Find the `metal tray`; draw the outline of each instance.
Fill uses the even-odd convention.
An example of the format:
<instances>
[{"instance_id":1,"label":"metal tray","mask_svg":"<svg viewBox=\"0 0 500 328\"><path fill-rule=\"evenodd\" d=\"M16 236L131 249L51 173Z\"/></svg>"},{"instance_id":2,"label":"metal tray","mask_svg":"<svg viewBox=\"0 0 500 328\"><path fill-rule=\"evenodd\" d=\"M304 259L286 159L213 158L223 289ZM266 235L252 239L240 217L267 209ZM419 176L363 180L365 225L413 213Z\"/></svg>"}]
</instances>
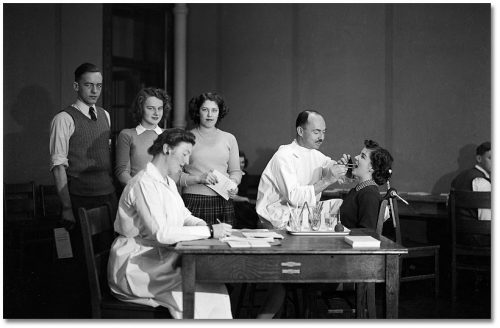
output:
<instances>
[{"instance_id":1,"label":"metal tray","mask_svg":"<svg viewBox=\"0 0 500 328\"><path fill-rule=\"evenodd\" d=\"M350 231L351 230L345 227L343 232L327 231L291 231L287 226L287 232L292 235L303 236L342 236L349 235Z\"/></svg>"}]
</instances>

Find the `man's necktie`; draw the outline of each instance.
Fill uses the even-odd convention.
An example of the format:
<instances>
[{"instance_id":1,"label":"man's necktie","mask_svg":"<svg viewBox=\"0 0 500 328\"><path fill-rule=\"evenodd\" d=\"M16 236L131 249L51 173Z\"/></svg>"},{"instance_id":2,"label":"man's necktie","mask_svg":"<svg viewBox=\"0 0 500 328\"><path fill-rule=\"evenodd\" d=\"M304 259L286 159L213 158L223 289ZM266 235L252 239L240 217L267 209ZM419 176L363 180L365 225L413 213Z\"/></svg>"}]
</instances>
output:
<instances>
[{"instance_id":1,"label":"man's necktie","mask_svg":"<svg viewBox=\"0 0 500 328\"><path fill-rule=\"evenodd\" d=\"M95 114L95 109L94 107L90 107L89 110L90 115L92 120L95 121L97 120L96 113Z\"/></svg>"}]
</instances>

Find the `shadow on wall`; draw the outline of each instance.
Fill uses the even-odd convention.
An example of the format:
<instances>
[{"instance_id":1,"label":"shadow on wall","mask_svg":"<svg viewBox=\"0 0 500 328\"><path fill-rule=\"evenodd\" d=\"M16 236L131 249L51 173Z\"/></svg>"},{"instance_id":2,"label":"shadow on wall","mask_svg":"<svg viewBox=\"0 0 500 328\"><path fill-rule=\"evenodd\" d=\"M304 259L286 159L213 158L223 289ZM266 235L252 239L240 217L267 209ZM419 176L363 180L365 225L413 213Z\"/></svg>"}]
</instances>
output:
<instances>
[{"instance_id":1,"label":"shadow on wall","mask_svg":"<svg viewBox=\"0 0 500 328\"><path fill-rule=\"evenodd\" d=\"M14 103L5 105L4 110L4 132L6 124L12 124L16 123L22 127L22 131L9 133L4 135L4 182L9 183L23 182L32 180L38 183L47 183L47 181L52 181L49 172L49 137L50 123L54 109L54 105L47 90L39 85L31 85L21 89Z\"/></svg>"},{"instance_id":2,"label":"shadow on wall","mask_svg":"<svg viewBox=\"0 0 500 328\"><path fill-rule=\"evenodd\" d=\"M274 154L277 151L278 147L275 149L267 147L268 148L262 148L260 147L256 149L257 158L253 159L249 159L250 166L248 167L248 171L252 174L261 175L263 171Z\"/></svg>"},{"instance_id":3,"label":"shadow on wall","mask_svg":"<svg viewBox=\"0 0 500 328\"><path fill-rule=\"evenodd\" d=\"M468 144L459 149L459 154L457 160L458 165L458 169L454 171L447 173L440 178L438 180L434 186L431 194L449 193L451 182L459 173L474 166L475 164L475 159L476 149L478 145L472 144Z\"/></svg>"}]
</instances>

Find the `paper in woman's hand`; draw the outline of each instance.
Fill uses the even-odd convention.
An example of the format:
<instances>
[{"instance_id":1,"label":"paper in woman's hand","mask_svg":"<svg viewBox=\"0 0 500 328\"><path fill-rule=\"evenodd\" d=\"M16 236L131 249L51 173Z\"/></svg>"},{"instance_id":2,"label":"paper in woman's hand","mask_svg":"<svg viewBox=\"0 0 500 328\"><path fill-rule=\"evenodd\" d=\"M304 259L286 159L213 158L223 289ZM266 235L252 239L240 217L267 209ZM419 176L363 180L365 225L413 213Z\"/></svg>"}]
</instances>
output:
<instances>
[{"instance_id":1,"label":"paper in woman's hand","mask_svg":"<svg viewBox=\"0 0 500 328\"><path fill-rule=\"evenodd\" d=\"M216 184L206 185L227 200L229 199L229 195L228 190L234 189L237 188L237 184L226 176L216 170L213 170L212 173L216 175L218 181Z\"/></svg>"}]
</instances>

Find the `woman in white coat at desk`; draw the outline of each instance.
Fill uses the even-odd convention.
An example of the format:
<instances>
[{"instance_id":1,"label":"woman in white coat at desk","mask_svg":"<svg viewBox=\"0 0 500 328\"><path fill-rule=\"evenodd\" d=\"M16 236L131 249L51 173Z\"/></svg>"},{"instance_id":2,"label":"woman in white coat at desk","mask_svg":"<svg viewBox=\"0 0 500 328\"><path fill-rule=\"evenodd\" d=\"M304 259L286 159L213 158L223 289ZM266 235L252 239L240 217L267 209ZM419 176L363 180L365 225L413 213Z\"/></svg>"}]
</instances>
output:
<instances>
[{"instance_id":1,"label":"woman in white coat at desk","mask_svg":"<svg viewBox=\"0 0 500 328\"><path fill-rule=\"evenodd\" d=\"M119 234L112 245L108 266L108 280L110 288L114 295L121 300L155 307L162 306L167 307L174 318L182 318L182 272L179 255L167 247L181 241L223 237L230 234L231 226L227 224L206 225L205 221L193 216L185 206L174 181L168 175L177 171L188 162L195 139L192 133L179 129L170 129L163 132L148 150L153 157L146 167L132 178L122 193L114 226L115 231ZM198 319L228 319L232 318L228 293L224 284L196 284L194 317Z\"/></svg>"}]
</instances>

